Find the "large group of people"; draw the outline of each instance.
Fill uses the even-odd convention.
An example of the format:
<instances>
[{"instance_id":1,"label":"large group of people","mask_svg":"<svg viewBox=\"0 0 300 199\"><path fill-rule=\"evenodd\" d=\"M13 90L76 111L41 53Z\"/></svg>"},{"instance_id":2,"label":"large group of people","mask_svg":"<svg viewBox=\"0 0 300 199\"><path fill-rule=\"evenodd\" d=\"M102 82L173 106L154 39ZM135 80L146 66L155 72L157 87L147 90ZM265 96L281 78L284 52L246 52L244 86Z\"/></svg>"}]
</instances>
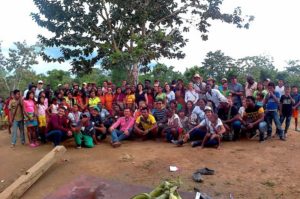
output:
<instances>
[{"instance_id":1,"label":"large group of people","mask_svg":"<svg viewBox=\"0 0 300 199\"><path fill-rule=\"evenodd\" d=\"M74 139L74 147L79 148L84 147L91 148L107 139L113 147L120 147L123 140L130 139L146 140L151 139L159 139L180 146L188 142L194 147L198 146L219 148L222 140L235 141L243 137L251 140L257 138L260 142L277 137L284 142L287 138L288 132L292 116L295 120L295 130L299 131L298 126L298 111L300 107L300 97L297 86L290 86L279 80L277 85L266 78L263 82L255 82L254 77L248 76L244 84L239 83L236 76L231 76L229 80L223 78L219 84L211 77L204 81L200 74L195 74L192 80L186 84L180 79L169 82L163 82L146 80L134 86L123 80L120 87L109 81L104 81L101 86L94 83L70 84L59 84L55 90L41 80L36 83L31 83L25 91L16 90L12 91L10 97L1 103L1 108L8 118L11 137L11 146L15 147L19 131L21 143L25 145L25 126L29 147L35 147L50 142L55 146L60 145L67 139ZM272 120L276 124L272 135Z\"/></svg>"}]
</instances>

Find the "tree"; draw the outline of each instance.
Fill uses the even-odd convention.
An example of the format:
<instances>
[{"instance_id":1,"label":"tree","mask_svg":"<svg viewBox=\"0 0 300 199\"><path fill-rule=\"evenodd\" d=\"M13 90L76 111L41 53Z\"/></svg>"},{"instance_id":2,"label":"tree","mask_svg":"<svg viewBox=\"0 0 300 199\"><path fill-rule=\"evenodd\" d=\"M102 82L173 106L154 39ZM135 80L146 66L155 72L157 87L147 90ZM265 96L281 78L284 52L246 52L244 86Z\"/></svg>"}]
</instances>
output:
<instances>
[{"instance_id":1,"label":"tree","mask_svg":"<svg viewBox=\"0 0 300 199\"><path fill-rule=\"evenodd\" d=\"M0 57L1 61L0 66L0 74L1 78L3 81L7 90L8 91L13 90L17 88L20 88L20 84L21 82L25 77L26 72L30 71L32 66L36 64L38 64L37 58L38 54L39 56L38 45L36 45L28 46L26 42L21 42L16 42L14 43L15 47L9 49L8 57L6 59L1 53Z\"/></svg>"},{"instance_id":2,"label":"tree","mask_svg":"<svg viewBox=\"0 0 300 199\"><path fill-rule=\"evenodd\" d=\"M287 75L284 77L286 77L285 81L291 85L300 85L300 60L290 60L287 62L287 66L285 67L285 71Z\"/></svg>"},{"instance_id":3,"label":"tree","mask_svg":"<svg viewBox=\"0 0 300 199\"><path fill-rule=\"evenodd\" d=\"M93 68L92 72L90 74L84 73L80 72L82 73L77 74L76 78L74 80L75 82L80 83L86 82L87 83L91 83L93 82L97 84L98 85L102 85L103 81L107 80L108 73L109 72L102 69L97 68Z\"/></svg>"},{"instance_id":4,"label":"tree","mask_svg":"<svg viewBox=\"0 0 300 199\"><path fill-rule=\"evenodd\" d=\"M43 56L46 61L57 61L62 62L67 60L71 60L72 68L72 72L86 71L91 72L94 65L100 64L106 69L124 67L129 80L136 82L138 73L138 67L147 65L152 60L157 60L162 57L183 59L185 55L181 49L185 46L188 41L183 35L182 32L188 32L191 26L196 26L200 32L203 40L207 40L209 29L212 20L219 20L226 23L235 25L239 28L249 28L249 22L255 18L251 16L242 17L242 13L239 7L234 9L232 14L222 13L220 7L224 0L155 0L83 0L79 1L65 0L56 1L48 0L33 0L40 13L32 13L33 20L39 25L47 29L54 34L50 38L40 35L38 36L41 43L48 47L59 47L63 56L57 58L53 58L44 53Z\"/></svg>"},{"instance_id":5,"label":"tree","mask_svg":"<svg viewBox=\"0 0 300 199\"><path fill-rule=\"evenodd\" d=\"M47 74L47 81L45 82L48 82L52 88L56 88L58 85L59 84L71 83L73 82L73 78L71 77L71 73L67 71L54 69L55 70L48 71Z\"/></svg>"}]
</instances>

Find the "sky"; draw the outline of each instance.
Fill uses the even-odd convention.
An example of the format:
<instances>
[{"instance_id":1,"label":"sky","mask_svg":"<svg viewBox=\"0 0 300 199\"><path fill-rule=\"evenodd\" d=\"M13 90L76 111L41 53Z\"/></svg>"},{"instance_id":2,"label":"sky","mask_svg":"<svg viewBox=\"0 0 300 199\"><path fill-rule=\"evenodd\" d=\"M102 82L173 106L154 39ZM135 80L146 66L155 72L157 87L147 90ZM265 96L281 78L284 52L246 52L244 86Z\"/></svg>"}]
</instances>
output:
<instances>
[{"instance_id":1,"label":"sky","mask_svg":"<svg viewBox=\"0 0 300 199\"><path fill-rule=\"evenodd\" d=\"M298 10L300 7L300 0L224 0L221 10L228 11L232 11L236 6L241 6L244 14L254 15L255 19L251 24L249 29L238 29L231 25L219 22L213 22L212 26L209 30L209 41L202 41L200 33L193 29L184 36L190 40L187 46L182 49L187 56L181 60L176 60L162 59L157 61L174 66L178 70L182 72L188 67L201 64L206 54L210 51L222 50L227 55L236 59L247 56L264 55L269 55L273 57L275 66L280 70L284 69L286 61L292 59L300 59L300 29L299 25L300 13ZM2 41L2 47L4 54L12 46L13 42L26 40L28 44L34 44L37 40L37 35L41 34L45 35L49 34L46 30L39 27L30 17L30 12L38 12L32 0L0 0L0 41ZM56 69L68 70L72 67L67 63L60 64L56 63L45 63L39 58L40 64L32 67L38 73L44 73L49 70Z\"/></svg>"}]
</instances>

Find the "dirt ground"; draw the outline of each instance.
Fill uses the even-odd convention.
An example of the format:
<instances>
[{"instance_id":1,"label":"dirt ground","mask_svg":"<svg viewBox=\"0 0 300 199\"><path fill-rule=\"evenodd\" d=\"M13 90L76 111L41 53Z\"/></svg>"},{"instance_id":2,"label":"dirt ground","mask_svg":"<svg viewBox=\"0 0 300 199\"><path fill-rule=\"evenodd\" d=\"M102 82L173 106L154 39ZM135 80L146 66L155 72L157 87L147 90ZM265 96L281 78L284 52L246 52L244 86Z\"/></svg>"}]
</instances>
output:
<instances>
[{"instance_id":1,"label":"dirt ground","mask_svg":"<svg viewBox=\"0 0 300 199\"><path fill-rule=\"evenodd\" d=\"M64 158L53 166L26 192L23 198L28 199L42 198L55 191L61 186L81 175L90 175L112 180L151 187L158 185L161 180L179 177L183 183L181 190L192 191L195 186L215 198L229 198L230 193L236 199L274 199L278 198L289 199L295 199L300 198L300 133L290 130L287 142L280 141L276 138L261 144L256 140L244 140L237 142L223 142L221 150L193 148L188 144L183 147L179 148L169 144L157 141L127 141L119 148L115 149L110 146L107 141L91 149L74 149L72 140L65 143L68 150ZM11 149L7 131L0 131L0 193L4 189L52 149L50 143L34 149L18 144L15 149ZM203 183L194 183L190 176L197 168L208 167L216 170L215 175L211 176L205 176ZM169 165L176 165L180 171L173 173L169 172Z\"/></svg>"}]
</instances>

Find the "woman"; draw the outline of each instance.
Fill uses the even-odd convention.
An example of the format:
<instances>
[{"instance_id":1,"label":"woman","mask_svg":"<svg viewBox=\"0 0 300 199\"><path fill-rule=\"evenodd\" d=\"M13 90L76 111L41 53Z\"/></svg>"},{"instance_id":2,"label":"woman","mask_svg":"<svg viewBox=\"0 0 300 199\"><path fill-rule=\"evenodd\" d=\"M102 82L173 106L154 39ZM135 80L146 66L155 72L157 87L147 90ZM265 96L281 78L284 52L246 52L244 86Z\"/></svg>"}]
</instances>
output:
<instances>
[{"instance_id":1,"label":"woman","mask_svg":"<svg viewBox=\"0 0 300 199\"><path fill-rule=\"evenodd\" d=\"M74 97L76 101L79 108L79 110L83 110L85 109L87 105L87 101L89 101L82 95L82 91L80 90L76 90L74 93Z\"/></svg>"},{"instance_id":2,"label":"woman","mask_svg":"<svg viewBox=\"0 0 300 199\"><path fill-rule=\"evenodd\" d=\"M122 94L122 90L121 87L117 87L116 92L114 98L114 103L119 105L123 111L124 108L124 100L125 96L123 92Z\"/></svg>"},{"instance_id":3,"label":"woman","mask_svg":"<svg viewBox=\"0 0 300 199\"><path fill-rule=\"evenodd\" d=\"M28 91L24 100L23 99L24 111L23 109L24 113L25 118L24 118L26 126L27 126L27 134L29 142L29 146L31 147L35 147L39 146L39 143L37 141L36 127L38 126L37 117L37 108L34 99L34 94L32 91Z\"/></svg>"},{"instance_id":4,"label":"woman","mask_svg":"<svg viewBox=\"0 0 300 199\"><path fill-rule=\"evenodd\" d=\"M187 101L192 101L194 105L195 104L196 104L199 98L199 95L195 90L193 86L193 84L191 81L188 85L188 89L185 94L185 101L187 104Z\"/></svg>"},{"instance_id":5,"label":"woman","mask_svg":"<svg viewBox=\"0 0 300 199\"><path fill-rule=\"evenodd\" d=\"M199 119L196 113L193 112L195 107L194 106L194 105L192 101L187 101L186 105L185 114L188 118L188 128L189 130L193 128L199 123Z\"/></svg>"},{"instance_id":6,"label":"woman","mask_svg":"<svg viewBox=\"0 0 300 199\"><path fill-rule=\"evenodd\" d=\"M162 100L163 104L163 108L164 107L166 106L167 96L166 98L166 93L163 92L163 88L160 86L158 86L157 94L155 98L156 101L161 100Z\"/></svg>"},{"instance_id":7,"label":"woman","mask_svg":"<svg viewBox=\"0 0 300 199\"><path fill-rule=\"evenodd\" d=\"M175 100L175 94L173 90L172 91L169 84L166 84L164 88L166 93L167 101L168 105L172 100Z\"/></svg>"},{"instance_id":8,"label":"woman","mask_svg":"<svg viewBox=\"0 0 300 199\"><path fill-rule=\"evenodd\" d=\"M135 99L135 103L137 108L138 106L140 101L144 101L146 104L147 106L148 104L148 99L147 94L148 93L144 92L144 88L143 84L139 83L136 88Z\"/></svg>"},{"instance_id":9,"label":"woman","mask_svg":"<svg viewBox=\"0 0 300 199\"><path fill-rule=\"evenodd\" d=\"M104 93L101 87L100 86L97 90L97 95L99 98L102 104L105 104L105 100Z\"/></svg>"},{"instance_id":10,"label":"woman","mask_svg":"<svg viewBox=\"0 0 300 199\"><path fill-rule=\"evenodd\" d=\"M263 82L258 82L257 85L257 90L254 91L253 96L256 100L258 93L264 94L262 95L265 97L267 95L268 91L264 89L264 87Z\"/></svg>"},{"instance_id":11,"label":"woman","mask_svg":"<svg viewBox=\"0 0 300 199\"><path fill-rule=\"evenodd\" d=\"M100 98L97 96L96 95L95 91L93 90L91 90L89 94L88 106L91 107L97 106L99 102L101 102Z\"/></svg>"},{"instance_id":12,"label":"woman","mask_svg":"<svg viewBox=\"0 0 300 199\"><path fill-rule=\"evenodd\" d=\"M110 113L112 113L113 107L114 94L112 92L112 88L108 87L107 89L107 93L104 95L105 107Z\"/></svg>"}]
</instances>

